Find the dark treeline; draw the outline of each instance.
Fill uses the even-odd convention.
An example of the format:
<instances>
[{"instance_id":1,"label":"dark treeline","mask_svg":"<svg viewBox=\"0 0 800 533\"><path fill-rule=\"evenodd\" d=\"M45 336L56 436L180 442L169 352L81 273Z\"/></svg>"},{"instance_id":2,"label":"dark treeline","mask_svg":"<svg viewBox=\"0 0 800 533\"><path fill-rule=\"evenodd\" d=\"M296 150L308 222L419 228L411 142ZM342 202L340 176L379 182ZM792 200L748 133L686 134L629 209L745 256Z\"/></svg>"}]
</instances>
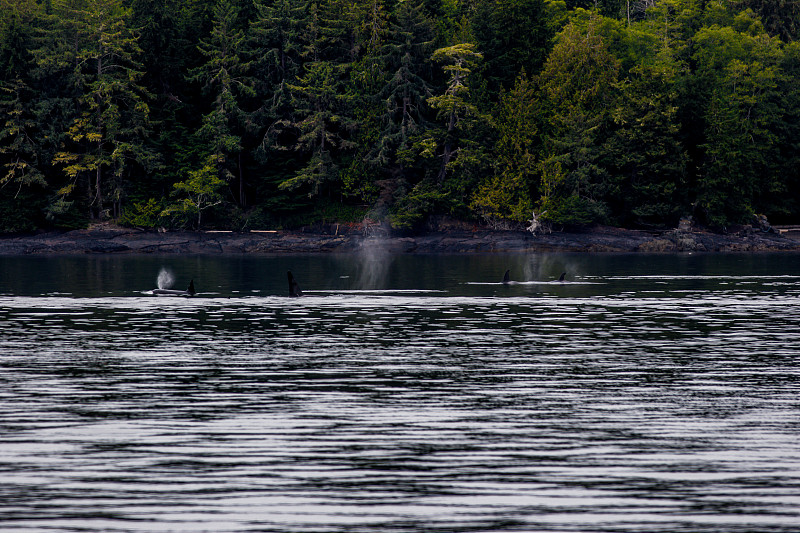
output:
<instances>
[{"instance_id":1,"label":"dark treeline","mask_svg":"<svg viewBox=\"0 0 800 533\"><path fill-rule=\"evenodd\" d=\"M0 232L80 226L103 219L143 227L277 228L324 221L382 220L399 229L418 229L434 214L501 227L524 227L533 214L555 227L599 223L633 227L671 227L684 215L720 230L764 213L773 222L797 222L800 201L800 3L795 0L273 0L0 0Z\"/></svg>"}]
</instances>

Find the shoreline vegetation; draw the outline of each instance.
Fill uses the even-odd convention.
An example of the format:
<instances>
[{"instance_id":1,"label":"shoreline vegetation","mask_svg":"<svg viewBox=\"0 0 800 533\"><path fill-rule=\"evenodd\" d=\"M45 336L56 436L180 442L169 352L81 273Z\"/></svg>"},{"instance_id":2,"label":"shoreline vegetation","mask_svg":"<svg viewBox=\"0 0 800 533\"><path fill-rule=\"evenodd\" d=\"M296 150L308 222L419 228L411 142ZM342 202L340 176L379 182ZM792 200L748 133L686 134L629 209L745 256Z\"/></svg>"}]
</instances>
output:
<instances>
[{"instance_id":1,"label":"shoreline vegetation","mask_svg":"<svg viewBox=\"0 0 800 533\"><path fill-rule=\"evenodd\" d=\"M735 227L762 215L777 225L800 223L800 2L777 0L657 0L638 2L615 0L192 0L0 0L0 233L74 230L112 221L120 226L175 230L297 229L321 222L375 220L401 235L424 235L435 217L451 217L480 227L524 229L528 221L551 229L613 227L658 229L668 236L684 217L729 236ZM592 247L580 241L584 231L565 244L566 232L544 237L493 232L480 247ZM739 246L673 236L647 246L681 249Z\"/></svg>"},{"instance_id":2,"label":"shoreline vegetation","mask_svg":"<svg viewBox=\"0 0 800 533\"><path fill-rule=\"evenodd\" d=\"M763 252L800 252L800 229L775 230L766 232L754 227L740 227L735 233L721 234L693 228L654 232L599 226L568 232L556 232L538 235L523 231L501 231L457 224L412 236L397 235L381 229L332 224L294 231L282 230L238 232L228 231L155 231L101 224L87 229L19 235L0 236L0 255L105 254L289 254L356 252L366 247L378 247L390 253L522 253L569 252L608 253Z\"/></svg>"}]
</instances>

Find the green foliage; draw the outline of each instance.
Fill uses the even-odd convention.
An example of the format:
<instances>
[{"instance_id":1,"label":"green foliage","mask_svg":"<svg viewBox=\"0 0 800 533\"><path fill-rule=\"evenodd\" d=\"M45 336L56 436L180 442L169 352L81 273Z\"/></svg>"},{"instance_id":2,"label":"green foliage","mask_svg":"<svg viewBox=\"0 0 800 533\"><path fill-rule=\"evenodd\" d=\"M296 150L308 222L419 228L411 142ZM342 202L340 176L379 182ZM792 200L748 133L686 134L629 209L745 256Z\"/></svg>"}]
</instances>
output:
<instances>
[{"instance_id":1,"label":"green foliage","mask_svg":"<svg viewBox=\"0 0 800 533\"><path fill-rule=\"evenodd\" d=\"M44 207L44 199L38 191L29 191L22 189L10 189L6 187L0 187L0 233L17 233L33 231L37 228L37 223L42 224L42 214Z\"/></svg>"},{"instance_id":2,"label":"green foliage","mask_svg":"<svg viewBox=\"0 0 800 533\"><path fill-rule=\"evenodd\" d=\"M85 215L84 205L77 201L70 201L65 199L66 195L59 191L59 193L49 198L44 210L45 218L49 227L53 227L61 229L81 229L88 226L88 220Z\"/></svg>"},{"instance_id":3,"label":"green foliage","mask_svg":"<svg viewBox=\"0 0 800 533\"><path fill-rule=\"evenodd\" d=\"M426 99L432 92L428 63L431 48L433 44L433 26L424 14L422 3L411 1L399 3L395 19L387 30L384 43L378 52L378 59L389 75L382 79L377 91L370 99L377 102L378 113L375 124L369 123L374 129L375 140L366 146L368 150L363 158L366 165L375 173L387 175L396 183L396 177L409 162L401 157L412 148L413 140L427 128Z\"/></svg>"},{"instance_id":4,"label":"green foliage","mask_svg":"<svg viewBox=\"0 0 800 533\"><path fill-rule=\"evenodd\" d=\"M686 73L684 64L676 59L670 40L654 40L637 31L634 36L642 41L639 48L642 57L638 65L632 68L627 77L615 85L620 95L612 112L613 125L604 146L604 164L612 175L612 180L620 192L608 200L613 217L629 225L652 227L674 226L682 215L688 214L687 199L688 156L681 143L679 122L677 80Z\"/></svg>"},{"instance_id":5,"label":"green foliage","mask_svg":"<svg viewBox=\"0 0 800 533\"><path fill-rule=\"evenodd\" d=\"M472 43L461 43L435 50L431 58L435 62L442 64L442 70L448 77L444 93L427 98L428 105L437 112L437 118L445 124L440 151L441 164L437 177L439 184L444 181L460 149L458 142L461 137L458 133L468 129L471 121L478 119L479 113L476 106L470 101L469 79L473 69L483 57L476 49L476 45Z\"/></svg>"},{"instance_id":6,"label":"green foliage","mask_svg":"<svg viewBox=\"0 0 800 533\"><path fill-rule=\"evenodd\" d=\"M253 82L247 74L250 65L242 59L246 40L245 31L238 27L239 9L234 0L219 0L214 7L212 28L209 37L201 41L198 50L206 61L190 72L189 80L202 83L203 91L214 99L211 110L203 116L202 126L195 133L206 144L206 151L214 156L221 176L228 182L239 176L239 204L245 204L245 176L238 157L243 149L242 141L246 116L239 100L254 95Z\"/></svg>"},{"instance_id":7,"label":"green foliage","mask_svg":"<svg viewBox=\"0 0 800 533\"><path fill-rule=\"evenodd\" d=\"M779 158L777 133L782 117L778 106L780 99L778 87L781 46L777 38L771 38L761 31L760 25L754 24L750 13L735 18L742 32L730 27L713 26L700 30L696 36L699 47L694 57L698 64L698 71L707 82L710 92L705 118L706 125L703 163L698 176L698 203L709 224L720 227L743 222L764 207L763 198L780 192Z\"/></svg>"},{"instance_id":8,"label":"green foliage","mask_svg":"<svg viewBox=\"0 0 800 533\"><path fill-rule=\"evenodd\" d=\"M400 199L392 210L388 218L393 228L405 230L417 229L429 214L436 211L437 207L447 202L447 195L431 181L427 180L420 183Z\"/></svg>"},{"instance_id":9,"label":"green foliage","mask_svg":"<svg viewBox=\"0 0 800 533\"><path fill-rule=\"evenodd\" d=\"M153 198L149 198L146 202L134 202L133 208L125 211L118 221L121 225L133 227L148 228L156 228L164 226L166 222L164 213L167 208L163 200L157 200Z\"/></svg>"},{"instance_id":10,"label":"green foliage","mask_svg":"<svg viewBox=\"0 0 800 533\"><path fill-rule=\"evenodd\" d=\"M469 207L491 225L502 225L503 220L518 223L525 222L530 218L533 207L533 203L524 184L512 181L504 180L502 176L495 175L483 183L477 190Z\"/></svg>"},{"instance_id":11,"label":"green foliage","mask_svg":"<svg viewBox=\"0 0 800 533\"><path fill-rule=\"evenodd\" d=\"M543 200L540 207L541 211L540 220L561 227L578 227L588 225L595 222L599 218L596 207L590 200L581 197L576 194L572 194L562 197L553 197Z\"/></svg>"},{"instance_id":12,"label":"green foliage","mask_svg":"<svg viewBox=\"0 0 800 533\"><path fill-rule=\"evenodd\" d=\"M221 156L212 155L207 158L202 167L198 169L190 171L188 179L174 184L173 196L177 197L178 201L168 206L160 215L164 217L175 217L182 222L189 222L196 215L195 229L200 229L202 225L202 216L203 212L223 202L221 190L225 185L225 181L219 178L220 170L219 166L222 162Z\"/></svg>"},{"instance_id":13,"label":"green foliage","mask_svg":"<svg viewBox=\"0 0 800 533\"><path fill-rule=\"evenodd\" d=\"M619 64L599 34L602 20L594 16L584 30L572 21L560 35L539 78L543 104L550 118L545 125L545 168L558 168L559 184L540 206L540 211L548 211L546 220L566 224L580 223L577 221L605 222L608 213L607 198L616 192L607 169L602 163L604 152L603 141L607 133L609 111L617 96L615 89ZM570 217L562 213L571 206L579 210L574 214L575 222L563 222ZM560 221L553 220L555 213L559 213ZM542 190L549 186L543 180Z\"/></svg>"},{"instance_id":14,"label":"green foliage","mask_svg":"<svg viewBox=\"0 0 800 533\"><path fill-rule=\"evenodd\" d=\"M800 2L788 0L739 0L733 3L737 9L749 8L757 15L767 32L772 36L777 37L786 42L797 41L800 37Z\"/></svg>"},{"instance_id":15,"label":"green foliage","mask_svg":"<svg viewBox=\"0 0 800 533\"><path fill-rule=\"evenodd\" d=\"M795 213L800 212L800 86L797 82L800 77L800 42L793 42L785 47L777 90L780 95L779 107L782 111L782 118L776 125L776 132L779 143L778 148L780 152L777 163L780 168L776 171L781 178L780 184L783 189L782 194L766 197L771 207L765 210L776 223L785 223L792 220Z\"/></svg>"},{"instance_id":16,"label":"green foliage","mask_svg":"<svg viewBox=\"0 0 800 533\"><path fill-rule=\"evenodd\" d=\"M347 132L351 119L342 112L346 98L340 89L342 81L334 64L326 61L318 61L306 64L306 72L294 84L288 85L293 92L293 105L296 111L296 118L293 125L298 131L297 141L293 148L299 153L306 154L309 158L304 166L291 178L280 184L282 189L297 189L303 186L310 196L318 195L338 180L339 166L334 159L335 152L355 147L347 137Z\"/></svg>"},{"instance_id":17,"label":"green foliage","mask_svg":"<svg viewBox=\"0 0 800 533\"><path fill-rule=\"evenodd\" d=\"M47 184L38 159L38 148L31 135L31 130L36 126L33 118L25 107L25 93L31 91L21 79L17 78L11 83L0 83L0 114L3 118L3 126L0 130L0 152L4 157L5 172L0 175L0 187L11 186L17 190L17 194L24 188L29 188L33 186L45 187Z\"/></svg>"},{"instance_id":18,"label":"green foliage","mask_svg":"<svg viewBox=\"0 0 800 533\"><path fill-rule=\"evenodd\" d=\"M535 181L538 176L538 152L540 147L537 124L538 108L534 85L523 70L518 78L512 90L501 95L500 106L497 122L498 140L494 148L495 158L494 171L489 179L485 179L473 195L470 208L478 213L484 220L493 221L507 220L519 223L527 221L531 216L535 195L530 192L536 189Z\"/></svg>"},{"instance_id":19,"label":"green foliage","mask_svg":"<svg viewBox=\"0 0 800 533\"><path fill-rule=\"evenodd\" d=\"M558 123L571 112L596 113L602 112L607 106L612 93L610 89L616 81L619 70L619 62L610 52L607 44L600 34L602 19L593 16L586 29L581 29L577 23L570 22L559 35L555 45L540 75L541 88L552 112L551 121L556 132L565 125Z\"/></svg>"},{"instance_id":20,"label":"green foliage","mask_svg":"<svg viewBox=\"0 0 800 533\"><path fill-rule=\"evenodd\" d=\"M443 214L511 226L524 224L535 208L543 220L560 227L601 222L667 228L687 213L716 228L747 220L754 211L791 224L800 221L800 67L797 3L774 0L622 2L618 0L353 0L182 0L0 0L0 231L83 226L93 219L109 217L138 226L288 227L352 216L386 217L396 228L421 229L429 216Z\"/></svg>"},{"instance_id":21,"label":"green foliage","mask_svg":"<svg viewBox=\"0 0 800 533\"><path fill-rule=\"evenodd\" d=\"M366 207L357 205L347 205L322 198L318 198L314 203L310 205L307 211L299 214L287 220L288 226L308 226L316 224L334 224L343 223L348 224L360 223L367 216L368 210Z\"/></svg>"},{"instance_id":22,"label":"green foliage","mask_svg":"<svg viewBox=\"0 0 800 533\"><path fill-rule=\"evenodd\" d=\"M518 75L523 71L530 72L539 72L550 50L554 29L549 27L545 4L542 0L485 0L478 3L478 13L473 22L473 31L476 35L477 45L486 58L481 67L481 75L487 82L489 91L497 91L501 88L509 89Z\"/></svg>"},{"instance_id":23,"label":"green foliage","mask_svg":"<svg viewBox=\"0 0 800 533\"><path fill-rule=\"evenodd\" d=\"M33 40L34 30L32 23L39 14L40 9L35 0L0 0L0 79L10 80L21 75L30 60L29 50Z\"/></svg>"},{"instance_id":24,"label":"green foliage","mask_svg":"<svg viewBox=\"0 0 800 533\"><path fill-rule=\"evenodd\" d=\"M68 72L73 87L76 105L70 118L68 128L63 134L65 140L51 162L61 168L72 184L85 183L89 194L90 217L105 218L110 215L106 210L110 199L113 215L119 215L121 201L125 194L126 182L130 175L130 163L147 159L144 139L149 133L148 93L138 82L142 74L136 59L141 52L134 34L127 24L131 12L118 0L89 0L75 4L62 0L53 1L56 22L48 39L55 39L56 43L73 35L74 43L66 58L76 66ZM39 64L64 68L64 51L55 47L39 50ZM62 196L70 193L76 188L68 186L61 189Z\"/></svg>"},{"instance_id":25,"label":"green foliage","mask_svg":"<svg viewBox=\"0 0 800 533\"><path fill-rule=\"evenodd\" d=\"M578 226L586 225L602 219L604 214L602 206L576 193L573 186L569 183L567 174L563 170L561 163L557 158L549 157L540 163L542 196L539 204L539 219L544 222L563 227Z\"/></svg>"}]
</instances>

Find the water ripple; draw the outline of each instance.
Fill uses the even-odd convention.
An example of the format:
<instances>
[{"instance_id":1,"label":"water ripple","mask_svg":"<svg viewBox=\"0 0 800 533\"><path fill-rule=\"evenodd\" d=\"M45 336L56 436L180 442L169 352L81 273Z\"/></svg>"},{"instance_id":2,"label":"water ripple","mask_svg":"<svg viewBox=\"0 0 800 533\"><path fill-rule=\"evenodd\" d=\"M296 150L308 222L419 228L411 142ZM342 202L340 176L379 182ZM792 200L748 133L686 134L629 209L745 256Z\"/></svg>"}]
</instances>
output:
<instances>
[{"instance_id":1,"label":"water ripple","mask_svg":"<svg viewBox=\"0 0 800 533\"><path fill-rule=\"evenodd\" d=\"M800 520L800 276L674 275L633 276L621 274L579 287L520 285L498 296L496 285L464 285L469 290L328 291L298 299L249 293L244 296L164 299L143 296L0 296L0 528L12 531L192 532L197 531L398 532L403 531L790 532Z\"/></svg>"}]
</instances>

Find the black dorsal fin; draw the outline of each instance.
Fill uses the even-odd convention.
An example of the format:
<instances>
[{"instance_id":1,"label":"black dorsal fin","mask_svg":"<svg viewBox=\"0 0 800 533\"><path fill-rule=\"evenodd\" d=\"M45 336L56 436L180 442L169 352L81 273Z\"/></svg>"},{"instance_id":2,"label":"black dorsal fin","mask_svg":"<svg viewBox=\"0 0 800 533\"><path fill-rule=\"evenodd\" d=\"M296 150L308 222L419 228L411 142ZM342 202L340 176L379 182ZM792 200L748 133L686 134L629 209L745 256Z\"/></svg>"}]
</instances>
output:
<instances>
[{"instance_id":1,"label":"black dorsal fin","mask_svg":"<svg viewBox=\"0 0 800 533\"><path fill-rule=\"evenodd\" d=\"M510 282L510 270L506 270L503 277L502 283L506 284Z\"/></svg>"},{"instance_id":2,"label":"black dorsal fin","mask_svg":"<svg viewBox=\"0 0 800 533\"><path fill-rule=\"evenodd\" d=\"M291 271L287 271L288 284L289 288L289 297L297 297L302 296L302 292L300 288Z\"/></svg>"}]
</instances>

